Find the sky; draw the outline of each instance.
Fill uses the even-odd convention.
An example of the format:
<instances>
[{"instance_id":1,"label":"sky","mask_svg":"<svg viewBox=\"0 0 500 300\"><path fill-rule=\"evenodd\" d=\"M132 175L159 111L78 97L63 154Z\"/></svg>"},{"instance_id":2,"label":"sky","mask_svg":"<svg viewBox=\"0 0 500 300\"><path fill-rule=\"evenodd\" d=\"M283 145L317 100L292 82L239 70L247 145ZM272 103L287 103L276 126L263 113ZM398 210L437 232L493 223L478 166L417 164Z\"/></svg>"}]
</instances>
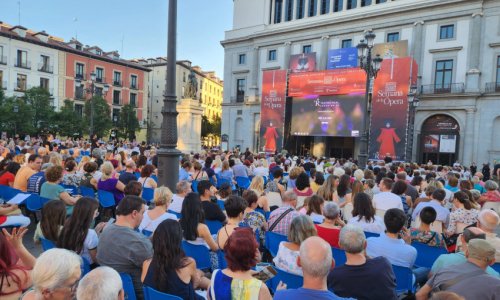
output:
<instances>
[{"instance_id":1,"label":"sky","mask_svg":"<svg viewBox=\"0 0 500 300\"><path fill-rule=\"evenodd\" d=\"M0 20L11 25L19 25L19 1L21 6L20 21L21 25L35 31L45 30L48 34L60 37L67 41L76 36L85 45L96 45L105 51L119 50L121 57L127 59L166 56L167 42L168 0L31 0L0 0ZM219 77L223 77L224 50L220 43L224 38L224 32L232 28L233 0L178 0L177 60L189 60L195 65L201 66L203 70L208 71L214 70Z\"/></svg>"}]
</instances>

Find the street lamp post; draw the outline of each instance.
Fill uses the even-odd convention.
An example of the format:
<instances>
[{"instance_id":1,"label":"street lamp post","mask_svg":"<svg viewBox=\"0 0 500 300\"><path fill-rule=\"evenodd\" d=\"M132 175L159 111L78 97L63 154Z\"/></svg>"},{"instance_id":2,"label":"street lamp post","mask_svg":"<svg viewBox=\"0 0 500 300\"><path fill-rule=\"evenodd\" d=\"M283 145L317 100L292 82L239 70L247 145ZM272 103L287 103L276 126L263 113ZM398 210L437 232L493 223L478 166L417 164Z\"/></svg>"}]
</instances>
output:
<instances>
[{"instance_id":1,"label":"street lamp post","mask_svg":"<svg viewBox=\"0 0 500 300\"><path fill-rule=\"evenodd\" d=\"M94 96L97 89L96 84L96 76L95 72L91 72L90 75L90 84L88 88L85 88L85 86L84 81L83 81L79 79L75 80L75 85L78 87L82 87L85 93L92 95L91 96L90 103L91 107L90 118L90 126L89 137L92 138L94 131ZM103 88L103 92L102 96L106 97L106 95L109 89L109 85L105 84L104 84Z\"/></svg>"},{"instance_id":2,"label":"street lamp post","mask_svg":"<svg viewBox=\"0 0 500 300\"><path fill-rule=\"evenodd\" d=\"M380 69L383 60L378 54L373 58L372 52L376 35L370 30L365 33L365 40L361 40L357 47L359 64L360 68L364 70L366 74L366 88L365 101L366 105L365 110L365 115L363 128L360 140L360 153L358 157L358 165L364 169L367 165L369 148L371 108L371 81L376 78L377 74Z\"/></svg>"},{"instance_id":3,"label":"street lamp post","mask_svg":"<svg viewBox=\"0 0 500 300\"><path fill-rule=\"evenodd\" d=\"M419 103L418 93L418 89L416 85L411 85L408 95L409 110L408 123L408 138L406 150L406 161L411 163L413 151L412 153L414 138L413 140L414 132L414 124L416 109L418 107Z\"/></svg>"},{"instance_id":4,"label":"street lamp post","mask_svg":"<svg viewBox=\"0 0 500 300\"><path fill-rule=\"evenodd\" d=\"M161 139L160 148L158 151L158 174L159 184L169 187L172 190L174 190L178 180L179 164L179 159L181 152L176 149L177 145L177 117L178 113L176 109L177 102L176 89L176 57L177 11L177 0L169 0L168 17L168 36L167 67L166 90L163 100L164 105L161 112L163 118L161 128Z\"/></svg>"}]
</instances>

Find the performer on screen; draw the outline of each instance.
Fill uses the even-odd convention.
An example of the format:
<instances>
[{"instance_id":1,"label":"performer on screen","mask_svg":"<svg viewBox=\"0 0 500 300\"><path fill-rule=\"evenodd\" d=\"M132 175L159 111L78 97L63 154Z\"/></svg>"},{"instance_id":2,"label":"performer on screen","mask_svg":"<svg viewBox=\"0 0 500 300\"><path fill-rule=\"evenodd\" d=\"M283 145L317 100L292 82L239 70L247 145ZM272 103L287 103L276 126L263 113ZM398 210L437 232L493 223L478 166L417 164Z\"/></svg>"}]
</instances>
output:
<instances>
[{"instance_id":1,"label":"performer on screen","mask_svg":"<svg viewBox=\"0 0 500 300\"><path fill-rule=\"evenodd\" d=\"M400 139L397 135L395 130L396 129L391 127L391 123L387 120L385 128L381 128L381 132L376 141L380 143L379 153L379 157L383 157L387 156L391 157L391 158L396 156L395 153L395 147L394 143L399 143Z\"/></svg>"},{"instance_id":2,"label":"performer on screen","mask_svg":"<svg viewBox=\"0 0 500 300\"><path fill-rule=\"evenodd\" d=\"M270 152L274 153L276 150L276 139L278 138L278 134L275 127L273 125L272 121L270 121L269 125L266 129L266 131L263 136L263 137L266 141L264 148L265 152Z\"/></svg>"}]
</instances>

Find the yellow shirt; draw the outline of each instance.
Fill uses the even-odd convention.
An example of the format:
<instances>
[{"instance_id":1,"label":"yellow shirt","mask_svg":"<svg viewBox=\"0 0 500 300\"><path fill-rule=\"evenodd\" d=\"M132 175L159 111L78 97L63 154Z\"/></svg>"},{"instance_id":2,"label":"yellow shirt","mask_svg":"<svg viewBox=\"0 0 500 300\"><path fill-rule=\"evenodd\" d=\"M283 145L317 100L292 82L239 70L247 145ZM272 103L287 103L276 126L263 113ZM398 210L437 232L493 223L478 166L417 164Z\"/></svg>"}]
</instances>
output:
<instances>
[{"instance_id":1,"label":"yellow shirt","mask_svg":"<svg viewBox=\"0 0 500 300\"><path fill-rule=\"evenodd\" d=\"M13 188L18 189L24 192L26 192L27 188L28 179L34 174L36 173L33 169L28 166L25 166L20 169L16 175L13 185Z\"/></svg>"}]
</instances>

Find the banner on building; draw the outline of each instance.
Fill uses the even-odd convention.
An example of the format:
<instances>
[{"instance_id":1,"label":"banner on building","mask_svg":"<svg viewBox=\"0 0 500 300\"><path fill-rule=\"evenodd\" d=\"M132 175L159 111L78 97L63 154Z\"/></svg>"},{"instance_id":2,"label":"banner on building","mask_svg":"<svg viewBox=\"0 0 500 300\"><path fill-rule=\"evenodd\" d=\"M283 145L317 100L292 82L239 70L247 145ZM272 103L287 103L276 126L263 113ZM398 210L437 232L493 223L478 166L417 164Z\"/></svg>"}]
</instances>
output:
<instances>
[{"instance_id":1,"label":"banner on building","mask_svg":"<svg viewBox=\"0 0 500 300\"><path fill-rule=\"evenodd\" d=\"M286 93L287 71L285 70L272 70L268 71L263 71L263 75L261 107L260 140L259 150L264 152L273 153L277 151L281 151L283 144L283 140L285 116Z\"/></svg>"},{"instance_id":2,"label":"banner on building","mask_svg":"<svg viewBox=\"0 0 500 300\"><path fill-rule=\"evenodd\" d=\"M332 49L328 50L328 56L327 69L329 70L343 68L354 68L358 66L358 62L357 49L356 47L350 47L352 48Z\"/></svg>"},{"instance_id":3,"label":"banner on building","mask_svg":"<svg viewBox=\"0 0 500 300\"><path fill-rule=\"evenodd\" d=\"M385 59L396 58L401 58L408 57L408 43L407 39L402 41L392 42L377 44L375 44L373 49L374 57L378 54L379 55L383 58Z\"/></svg>"},{"instance_id":4,"label":"banner on building","mask_svg":"<svg viewBox=\"0 0 500 300\"><path fill-rule=\"evenodd\" d=\"M312 97L333 95L346 94L365 94L366 88L366 75L364 71L359 68L348 68L315 72L291 74L289 80L288 97L294 97L305 98Z\"/></svg>"},{"instance_id":5,"label":"banner on building","mask_svg":"<svg viewBox=\"0 0 500 300\"><path fill-rule=\"evenodd\" d=\"M372 110L370 132L370 159L381 160L388 156L395 160L404 160L405 156L408 106L408 94L411 81L416 82L418 67L412 58L406 57L405 58L385 59L382 63L382 65L373 87Z\"/></svg>"},{"instance_id":6,"label":"banner on building","mask_svg":"<svg viewBox=\"0 0 500 300\"><path fill-rule=\"evenodd\" d=\"M289 68L291 71L293 73L312 72L316 70L316 54L317 53L314 52L310 53L304 53L295 55L291 55L290 58Z\"/></svg>"}]
</instances>

